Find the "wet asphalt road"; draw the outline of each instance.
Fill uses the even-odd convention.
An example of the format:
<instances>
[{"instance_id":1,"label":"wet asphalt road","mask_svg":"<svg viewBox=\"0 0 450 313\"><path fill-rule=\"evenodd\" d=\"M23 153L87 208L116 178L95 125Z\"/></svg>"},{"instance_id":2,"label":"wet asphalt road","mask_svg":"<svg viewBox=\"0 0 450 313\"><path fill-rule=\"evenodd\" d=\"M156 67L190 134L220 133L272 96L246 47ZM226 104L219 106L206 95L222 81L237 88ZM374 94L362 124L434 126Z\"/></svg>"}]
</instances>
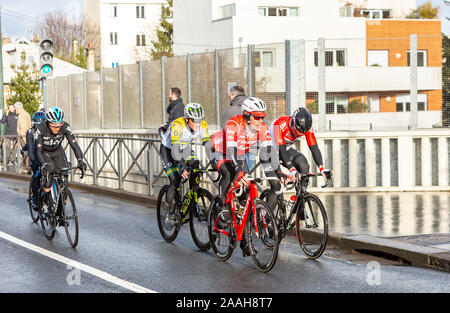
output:
<instances>
[{"instance_id":1,"label":"wet asphalt road","mask_svg":"<svg viewBox=\"0 0 450 313\"><path fill-rule=\"evenodd\" d=\"M333 253L328 253L317 260L309 260L301 252L297 242L292 238L285 238L282 243L277 263L271 272L265 274L258 271L250 258L243 258L240 249L235 250L232 257L226 262L218 261L212 252L199 252L193 242L186 224L173 244L168 244L160 236L156 220L156 210L143 206L78 191L74 192L80 222L80 239L77 249L72 249L68 243L63 228L58 228L54 240L48 241L43 235L39 224L33 224L29 215L26 199L27 183L4 179L0 179L0 234L6 234L43 249L40 254L0 235L0 292L80 292L84 293L101 292L136 292L130 285L146 288L150 292L219 292L223 293L240 292L288 293L295 292L450 292L450 274L433 270L387 264L382 264L378 271L366 266L366 262L353 262L333 257ZM94 273L76 268L48 257L51 252L94 269ZM373 286L367 282L372 282L379 283Z\"/></svg>"}]
</instances>

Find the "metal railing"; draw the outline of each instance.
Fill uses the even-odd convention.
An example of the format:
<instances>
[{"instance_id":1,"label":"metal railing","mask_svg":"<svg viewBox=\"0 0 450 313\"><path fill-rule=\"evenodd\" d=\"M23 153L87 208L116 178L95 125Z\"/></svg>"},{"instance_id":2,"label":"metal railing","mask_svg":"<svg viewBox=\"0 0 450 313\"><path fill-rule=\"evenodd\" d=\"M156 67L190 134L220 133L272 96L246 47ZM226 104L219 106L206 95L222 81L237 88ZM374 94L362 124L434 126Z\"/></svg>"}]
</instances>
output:
<instances>
[{"instance_id":1,"label":"metal railing","mask_svg":"<svg viewBox=\"0 0 450 313\"><path fill-rule=\"evenodd\" d=\"M353 132L337 131L316 132L318 145L322 153L325 166L333 170L334 178L331 187L322 191L333 192L376 191L449 191L450 173L450 133L444 129L401 131L396 132L366 131ZM159 152L161 139L156 131L142 131L126 134L112 133L108 135L97 133L83 133L76 136L88 167L87 176L82 182L75 173L70 176L73 181L155 196L159 188L168 182L161 163ZM316 171L314 160L304 140L296 142L296 148L305 155L310 165L310 171ZM211 166L202 144L195 144L193 149L205 169ZM218 188L216 181L218 173L207 173L207 178L201 183L208 189ZM66 142L64 146L68 160L73 164L77 161L67 142ZM319 191L322 183L318 177L310 181L311 191ZM256 177L264 176L262 167L257 163L253 171ZM11 171L15 168L3 166L2 171ZM3 156L5 153L5 140L2 140ZM20 153L15 153L21 161ZM1 162L5 166L5 156Z\"/></svg>"},{"instance_id":2,"label":"metal railing","mask_svg":"<svg viewBox=\"0 0 450 313\"><path fill-rule=\"evenodd\" d=\"M18 166L22 164L23 158L21 152L19 140L19 136L15 135L4 135L0 140L0 145L1 151L0 156L1 160L0 163L5 169L9 165L14 165Z\"/></svg>"},{"instance_id":3,"label":"metal railing","mask_svg":"<svg viewBox=\"0 0 450 313\"><path fill-rule=\"evenodd\" d=\"M151 196L155 196L155 190L163 186L168 180L164 173L159 155L160 139L152 138L121 137L113 136L101 136L77 135L78 142L83 152L84 158L88 168L86 176L89 180L81 182L135 192L141 193L145 193ZM203 182L211 187L218 184L213 183L214 177L212 173L205 173L210 179ZM64 148L69 157L69 161L73 163L74 157L69 145L67 143ZM204 156L200 145L193 145L197 155ZM210 166L209 162L201 162L202 168L207 168ZM77 176L72 174L71 179L77 181ZM201 161L206 160L204 157L199 157Z\"/></svg>"}]
</instances>

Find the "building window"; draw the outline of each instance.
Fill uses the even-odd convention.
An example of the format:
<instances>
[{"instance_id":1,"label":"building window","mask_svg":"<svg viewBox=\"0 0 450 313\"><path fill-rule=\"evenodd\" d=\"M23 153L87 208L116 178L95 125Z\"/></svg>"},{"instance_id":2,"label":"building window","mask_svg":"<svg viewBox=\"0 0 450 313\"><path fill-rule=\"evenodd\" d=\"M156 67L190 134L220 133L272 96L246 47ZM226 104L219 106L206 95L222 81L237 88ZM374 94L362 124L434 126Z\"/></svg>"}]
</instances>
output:
<instances>
[{"instance_id":1,"label":"building window","mask_svg":"<svg viewBox=\"0 0 450 313\"><path fill-rule=\"evenodd\" d=\"M337 49L335 50L325 50L325 66L346 66L346 59L345 50L341 49ZM314 51L314 63L317 68L318 65L318 50Z\"/></svg>"},{"instance_id":2,"label":"building window","mask_svg":"<svg viewBox=\"0 0 450 313\"><path fill-rule=\"evenodd\" d=\"M110 17L115 17L119 16L117 14L117 5L115 4L111 4L110 7Z\"/></svg>"},{"instance_id":3,"label":"building window","mask_svg":"<svg viewBox=\"0 0 450 313\"><path fill-rule=\"evenodd\" d=\"M283 7L279 6L281 7L258 7L258 15L261 16L299 16L299 8L297 7Z\"/></svg>"},{"instance_id":4,"label":"building window","mask_svg":"<svg viewBox=\"0 0 450 313\"><path fill-rule=\"evenodd\" d=\"M347 112L348 106L348 99L347 95L327 95L326 98L326 114L345 113Z\"/></svg>"},{"instance_id":5,"label":"building window","mask_svg":"<svg viewBox=\"0 0 450 313\"><path fill-rule=\"evenodd\" d=\"M137 35L136 36L136 46L146 46L145 39L145 35L143 34L139 34Z\"/></svg>"},{"instance_id":6,"label":"building window","mask_svg":"<svg viewBox=\"0 0 450 313\"><path fill-rule=\"evenodd\" d=\"M224 18L228 18L236 15L236 4L234 3L232 4L230 4L218 7L218 17L219 19Z\"/></svg>"},{"instance_id":7,"label":"building window","mask_svg":"<svg viewBox=\"0 0 450 313\"><path fill-rule=\"evenodd\" d=\"M427 50L418 50L417 53L417 66L420 67L426 67L427 65ZM407 56L407 65L409 68L410 64L410 52L408 49Z\"/></svg>"},{"instance_id":8,"label":"building window","mask_svg":"<svg viewBox=\"0 0 450 313\"><path fill-rule=\"evenodd\" d=\"M118 43L118 37L117 32L111 32L110 35L110 44L113 45L117 45Z\"/></svg>"},{"instance_id":9,"label":"building window","mask_svg":"<svg viewBox=\"0 0 450 313\"><path fill-rule=\"evenodd\" d=\"M145 7L143 6L136 6L136 18L145 18Z\"/></svg>"},{"instance_id":10,"label":"building window","mask_svg":"<svg viewBox=\"0 0 450 313\"><path fill-rule=\"evenodd\" d=\"M410 96L409 94L403 95L405 94L401 95L397 95L396 98L396 111L399 112L407 112L411 110L410 100ZM427 110L427 94L419 94L418 93L417 98L418 111L423 111Z\"/></svg>"},{"instance_id":11,"label":"building window","mask_svg":"<svg viewBox=\"0 0 450 313\"><path fill-rule=\"evenodd\" d=\"M363 17L365 17L371 19L388 19L392 17L392 10L385 10L375 9L377 10L371 9L365 9L361 11Z\"/></svg>"},{"instance_id":12,"label":"building window","mask_svg":"<svg viewBox=\"0 0 450 313\"><path fill-rule=\"evenodd\" d=\"M353 15L353 10L352 6L345 6L340 8L340 17L352 17Z\"/></svg>"},{"instance_id":13,"label":"building window","mask_svg":"<svg viewBox=\"0 0 450 313\"><path fill-rule=\"evenodd\" d=\"M253 62L255 67L274 67L274 55L275 55L274 51L270 50L265 50L267 51L255 51L253 55Z\"/></svg>"},{"instance_id":14,"label":"building window","mask_svg":"<svg viewBox=\"0 0 450 313\"><path fill-rule=\"evenodd\" d=\"M297 8L289 8L289 16L298 16L299 14L299 9Z\"/></svg>"}]
</instances>

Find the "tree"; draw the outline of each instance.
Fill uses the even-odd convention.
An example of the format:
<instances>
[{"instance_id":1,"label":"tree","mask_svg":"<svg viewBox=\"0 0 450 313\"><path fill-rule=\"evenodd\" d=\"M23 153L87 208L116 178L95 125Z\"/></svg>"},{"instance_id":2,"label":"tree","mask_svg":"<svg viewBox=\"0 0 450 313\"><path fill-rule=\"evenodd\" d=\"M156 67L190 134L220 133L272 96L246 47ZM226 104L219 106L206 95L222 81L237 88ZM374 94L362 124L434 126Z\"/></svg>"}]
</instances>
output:
<instances>
[{"instance_id":1,"label":"tree","mask_svg":"<svg viewBox=\"0 0 450 313\"><path fill-rule=\"evenodd\" d=\"M90 44L96 51L100 51L100 39L101 39L99 27L82 20L81 21L71 22L71 20L66 12L61 10L57 10L52 12L48 12L44 17L44 22L37 23L34 31L35 35L38 35L42 38L51 38L54 45L54 53L55 57L66 61L81 67L86 68L85 55L85 48ZM78 47L75 47L76 51L73 51L73 40L75 39L79 42Z\"/></svg>"},{"instance_id":2,"label":"tree","mask_svg":"<svg viewBox=\"0 0 450 313\"><path fill-rule=\"evenodd\" d=\"M36 64L33 62L32 66L26 63L26 54L23 50L20 57L20 64L17 66L12 65L11 67L14 71L15 77L11 79L10 86L11 96L6 101L8 105L13 105L17 102L21 102L25 110L31 115L40 108L38 107L42 101L42 94L40 89L38 80L39 78L39 73Z\"/></svg>"},{"instance_id":3,"label":"tree","mask_svg":"<svg viewBox=\"0 0 450 313\"><path fill-rule=\"evenodd\" d=\"M411 11L406 17L408 19L437 19L439 15L440 6L434 8L431 1L427 1L427 2L421 5L416 9Z\"/></svg>"},{"instance_id":4,"label":"tree","mask_svg":"<svg viewBox=\"0 0 450 313\"><path fill-rule=\"evenodd\" d=\"M173 24L168 20L172 18L173 10L172 12L173 4L173 0L167 0L167 4L161 6L161 19L160 28L157 32L158 41L152 41L153 47L151 54L153 59L158 59L164 56L173 56L172 44L173 46Z\"/></svg>"}]
</instances>

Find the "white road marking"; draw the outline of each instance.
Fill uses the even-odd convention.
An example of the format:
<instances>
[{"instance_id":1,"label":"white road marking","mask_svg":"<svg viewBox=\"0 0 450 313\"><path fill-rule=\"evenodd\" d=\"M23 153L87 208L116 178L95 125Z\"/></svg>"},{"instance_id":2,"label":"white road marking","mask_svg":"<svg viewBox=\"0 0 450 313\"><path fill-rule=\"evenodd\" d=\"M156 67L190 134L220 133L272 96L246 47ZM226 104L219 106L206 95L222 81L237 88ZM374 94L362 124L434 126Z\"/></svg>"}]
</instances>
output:
<instances>
[{"instance_id":1,"label":"white road marking","mask_svg":"<svg viewBox=\"0 0 450 313\"><path fill-rule=\"evenodd\" d=\"M72 267L80 270L114 284L134 292L141 293L157 293L157 292L138 285L124 280L92 267L70 259L60 255L37 246L24 241L5 233L0 231L0 237L15 244L60 262Z\"/></svg>"}]
</instances>

